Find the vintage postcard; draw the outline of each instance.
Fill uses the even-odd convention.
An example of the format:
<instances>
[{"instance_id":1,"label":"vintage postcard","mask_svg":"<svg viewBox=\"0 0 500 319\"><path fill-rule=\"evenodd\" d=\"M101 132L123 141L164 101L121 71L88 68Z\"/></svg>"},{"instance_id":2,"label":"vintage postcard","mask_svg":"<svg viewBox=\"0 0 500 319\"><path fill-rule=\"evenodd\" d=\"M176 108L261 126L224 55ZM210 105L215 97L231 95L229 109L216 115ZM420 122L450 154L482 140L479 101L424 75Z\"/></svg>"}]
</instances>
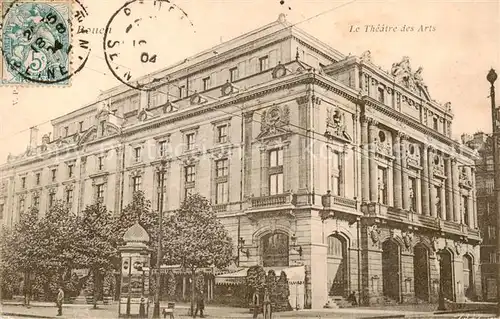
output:
<instances>
[{"instance_id":1,"label":"vintage postcard","mask_svg":"<svg viewBox=\"0 0 500 319\"><path fill-rule=\"evenodd\" d=\"M271 318L498 317L499 312L500 210L499 96L500 48L500 1L464 1L261 0L249 1L137 0L0 0L0 293L2 317L127 318Z\"/></svg>"}]
</instances>

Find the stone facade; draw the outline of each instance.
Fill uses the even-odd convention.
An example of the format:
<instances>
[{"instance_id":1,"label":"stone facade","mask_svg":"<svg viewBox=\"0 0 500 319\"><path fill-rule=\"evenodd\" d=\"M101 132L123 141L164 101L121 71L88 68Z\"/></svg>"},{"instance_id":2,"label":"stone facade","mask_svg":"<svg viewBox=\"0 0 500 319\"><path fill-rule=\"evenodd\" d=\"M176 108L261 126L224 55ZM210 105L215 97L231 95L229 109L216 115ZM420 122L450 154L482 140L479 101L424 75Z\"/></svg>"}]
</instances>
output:
<instances>
[{"instance_id":1,"label":"stone facade","mask_svg":"<svg viewBox=\"0 0 500 319\"><path fill-rule=\"evenodd\" d=\"M451 139L451 106L433 101L420 75L422 68L413 73L406 57L388 73L374 65L368 51L362 57L345 56L288 23L281 16L278 20L255 31L215 47L217 57L210 50L190 58L187 63L152 74L148 79L171 79L168 83L156 80L151 91L138 91L121 86L103 93L96 102L53 120L54 133L44 136L39 146L35 127L27 152L18 156L9 156L8 162L0 168L3 188L0 197L4 224L12 226L27 207L37 204L42 214L54 199L65 199L76 214L99 197L117 215L130 200L134 190L142 189L155 206L162 191L165 195L164 210L174 211L188 193L198 192L210 199L220 218L232 236L239 266L261 265L271 267L305 266L305 307L322 308L331 296L346 296L354 290L363 304L424 301L436 301L441 277L448 298L459 301L467 294L481 290L475 190L470 169L476 155L468 148ZM159 188L162 168L166 169L164 189ZM439 276L442 269L451 277Z\"/></svg>"},{"instance_id":2,"label":"stone facade","mask_svg":"<svg viewBox=\"0 0 500 319\"><path fill-rule=\"evenodd\" d=\"M482 295L484 300L488 301L495 300L497 293L496 282L498 266L498 261L496 256L497 216L496 201L494 191L493 151L491 141L491 135L479 132L472 135L463 135L462 138L464 143L479 152L480 158L475 161L475 180L477 191L477 209L478 221L483 239L480 250L481 273L482 279Z\"/></svg>"}]
</instances>

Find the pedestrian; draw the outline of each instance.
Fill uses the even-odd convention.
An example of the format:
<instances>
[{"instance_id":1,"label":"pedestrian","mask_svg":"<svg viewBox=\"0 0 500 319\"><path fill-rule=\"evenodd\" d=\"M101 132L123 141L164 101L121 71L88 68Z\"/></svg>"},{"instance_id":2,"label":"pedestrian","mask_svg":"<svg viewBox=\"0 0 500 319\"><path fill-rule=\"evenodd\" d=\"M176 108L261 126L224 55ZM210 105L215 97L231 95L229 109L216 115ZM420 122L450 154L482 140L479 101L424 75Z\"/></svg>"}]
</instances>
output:
<instances>
[{"instance_id":1,"label":"pedestrian","mask_svg":"<svg viewBox=\"0 0 500 319\"><path fill-rule=\"evenodd\" d=\"M353 290L349 296L348 295L347 301L351 303L353 307L358 305L356 297L356 292L354 291Z\"/></svg>"},{"instance_id":2,"label":"pedestrian","mask_svg":"<svg viewBox=\"0 0 500 319\"><path fill-rule=\"evenodd\" d=\"M28 308L30 307L30 303L31 293L30 284L28 279L25 279L23 282L23 289L24 301L24 305Z\"/></svg>"},{"instance_id":3,"label":"pedestrian","mask_svg":"<svg viewBox=\"0 0 500 319\"><path fill-rule=\"evenodd\" d=\"M260 307L259 295L257 291L255 291L252 297L253 313L253 318L255 319L257 318L259 313Z\"/></svg>"},{"instance_id":4,"label":"pedestrian","mask_svg":"<svg viewBox=\"0 0 500 319\"><path fill-rule=\"evenodd\" d=\"M196 301L196 307L194 315L194 317L195 319L199 310L200 312L200 318L204 318L204 312L203 314L204 308L204 297L203 290L200 290L197 296Z\"/></svg>"},{"instance_id":5,"label":"pedestrian","mask_svg":"<svg viewBox=\"0 0 500 319\"><path fill-rule=\"evenodd\" d=\"M263 315L264 319L271 319L272 317L272 304L270 298L270 297L267 287L264 292L263 309Z\"/></svg>"},{"instance_id":6,"label":"pedestrian","mask_svg":"<svg viewBox=\"0 0 500 319\"><path fill-rule=\"evenodd\" d=\"M64 292L62 288L63 287L59 287L59 289L56 302L58 308L58 312L57 316L62 316L62 307L64 299Z\"/></svg>"}]
</instances>

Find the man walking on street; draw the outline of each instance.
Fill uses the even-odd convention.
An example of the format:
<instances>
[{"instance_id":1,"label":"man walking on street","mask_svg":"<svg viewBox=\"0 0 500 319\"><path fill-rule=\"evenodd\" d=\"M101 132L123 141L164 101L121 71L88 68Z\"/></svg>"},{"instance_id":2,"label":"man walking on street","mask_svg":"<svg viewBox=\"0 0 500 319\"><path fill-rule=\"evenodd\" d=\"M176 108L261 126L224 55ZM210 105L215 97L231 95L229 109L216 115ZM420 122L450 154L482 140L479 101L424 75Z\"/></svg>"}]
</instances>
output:
<instances>
[{"instance_id":1,"label":"man walking on street","mask_svg":"<svg viewBox=\"0 0 500 319\"><path fill-rule=\"evenodd\" d=\"M62 316L62 306L64 299L64 292L61 286L59 289L59 291L57 297L56 303L58 308L58 312L57 316Z\"/></svg>"}]
</instances>

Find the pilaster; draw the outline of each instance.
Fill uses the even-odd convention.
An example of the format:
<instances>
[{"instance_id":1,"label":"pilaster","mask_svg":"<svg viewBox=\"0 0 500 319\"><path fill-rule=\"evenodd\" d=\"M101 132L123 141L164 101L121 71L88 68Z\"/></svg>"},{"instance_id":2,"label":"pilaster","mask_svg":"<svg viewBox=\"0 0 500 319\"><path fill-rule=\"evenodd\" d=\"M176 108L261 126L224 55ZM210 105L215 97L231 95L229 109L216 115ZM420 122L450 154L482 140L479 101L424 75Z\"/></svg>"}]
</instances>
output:
<instances>
[{"instance_id":1,"label":"pilaster","mask_svg":"<svg viewBox=\"0 0 500 319\"><path fill-rule=\"evenodd\" d=\"M421 178L422 186L422 215L430 215L429 207L430 193L430 187L429 166L428 145L423 145L422 152L422 168L423 166L422 175L422 180Z\"/></svg>"},{"instance_id":2,"label":"pilaster","mask_svg":"<svg viewBox=\"0 0 500 319\"><path fill-rule=\"evenodd\" d=\"M401 136L400 132L393 132L394 147L393 148L395 158L393 166L394 182L394 206L399 209L403 208L402 203L402 180L401 157L401 153L403 152L403 148L401 144Z\"/></svg>"}]
</instances>

